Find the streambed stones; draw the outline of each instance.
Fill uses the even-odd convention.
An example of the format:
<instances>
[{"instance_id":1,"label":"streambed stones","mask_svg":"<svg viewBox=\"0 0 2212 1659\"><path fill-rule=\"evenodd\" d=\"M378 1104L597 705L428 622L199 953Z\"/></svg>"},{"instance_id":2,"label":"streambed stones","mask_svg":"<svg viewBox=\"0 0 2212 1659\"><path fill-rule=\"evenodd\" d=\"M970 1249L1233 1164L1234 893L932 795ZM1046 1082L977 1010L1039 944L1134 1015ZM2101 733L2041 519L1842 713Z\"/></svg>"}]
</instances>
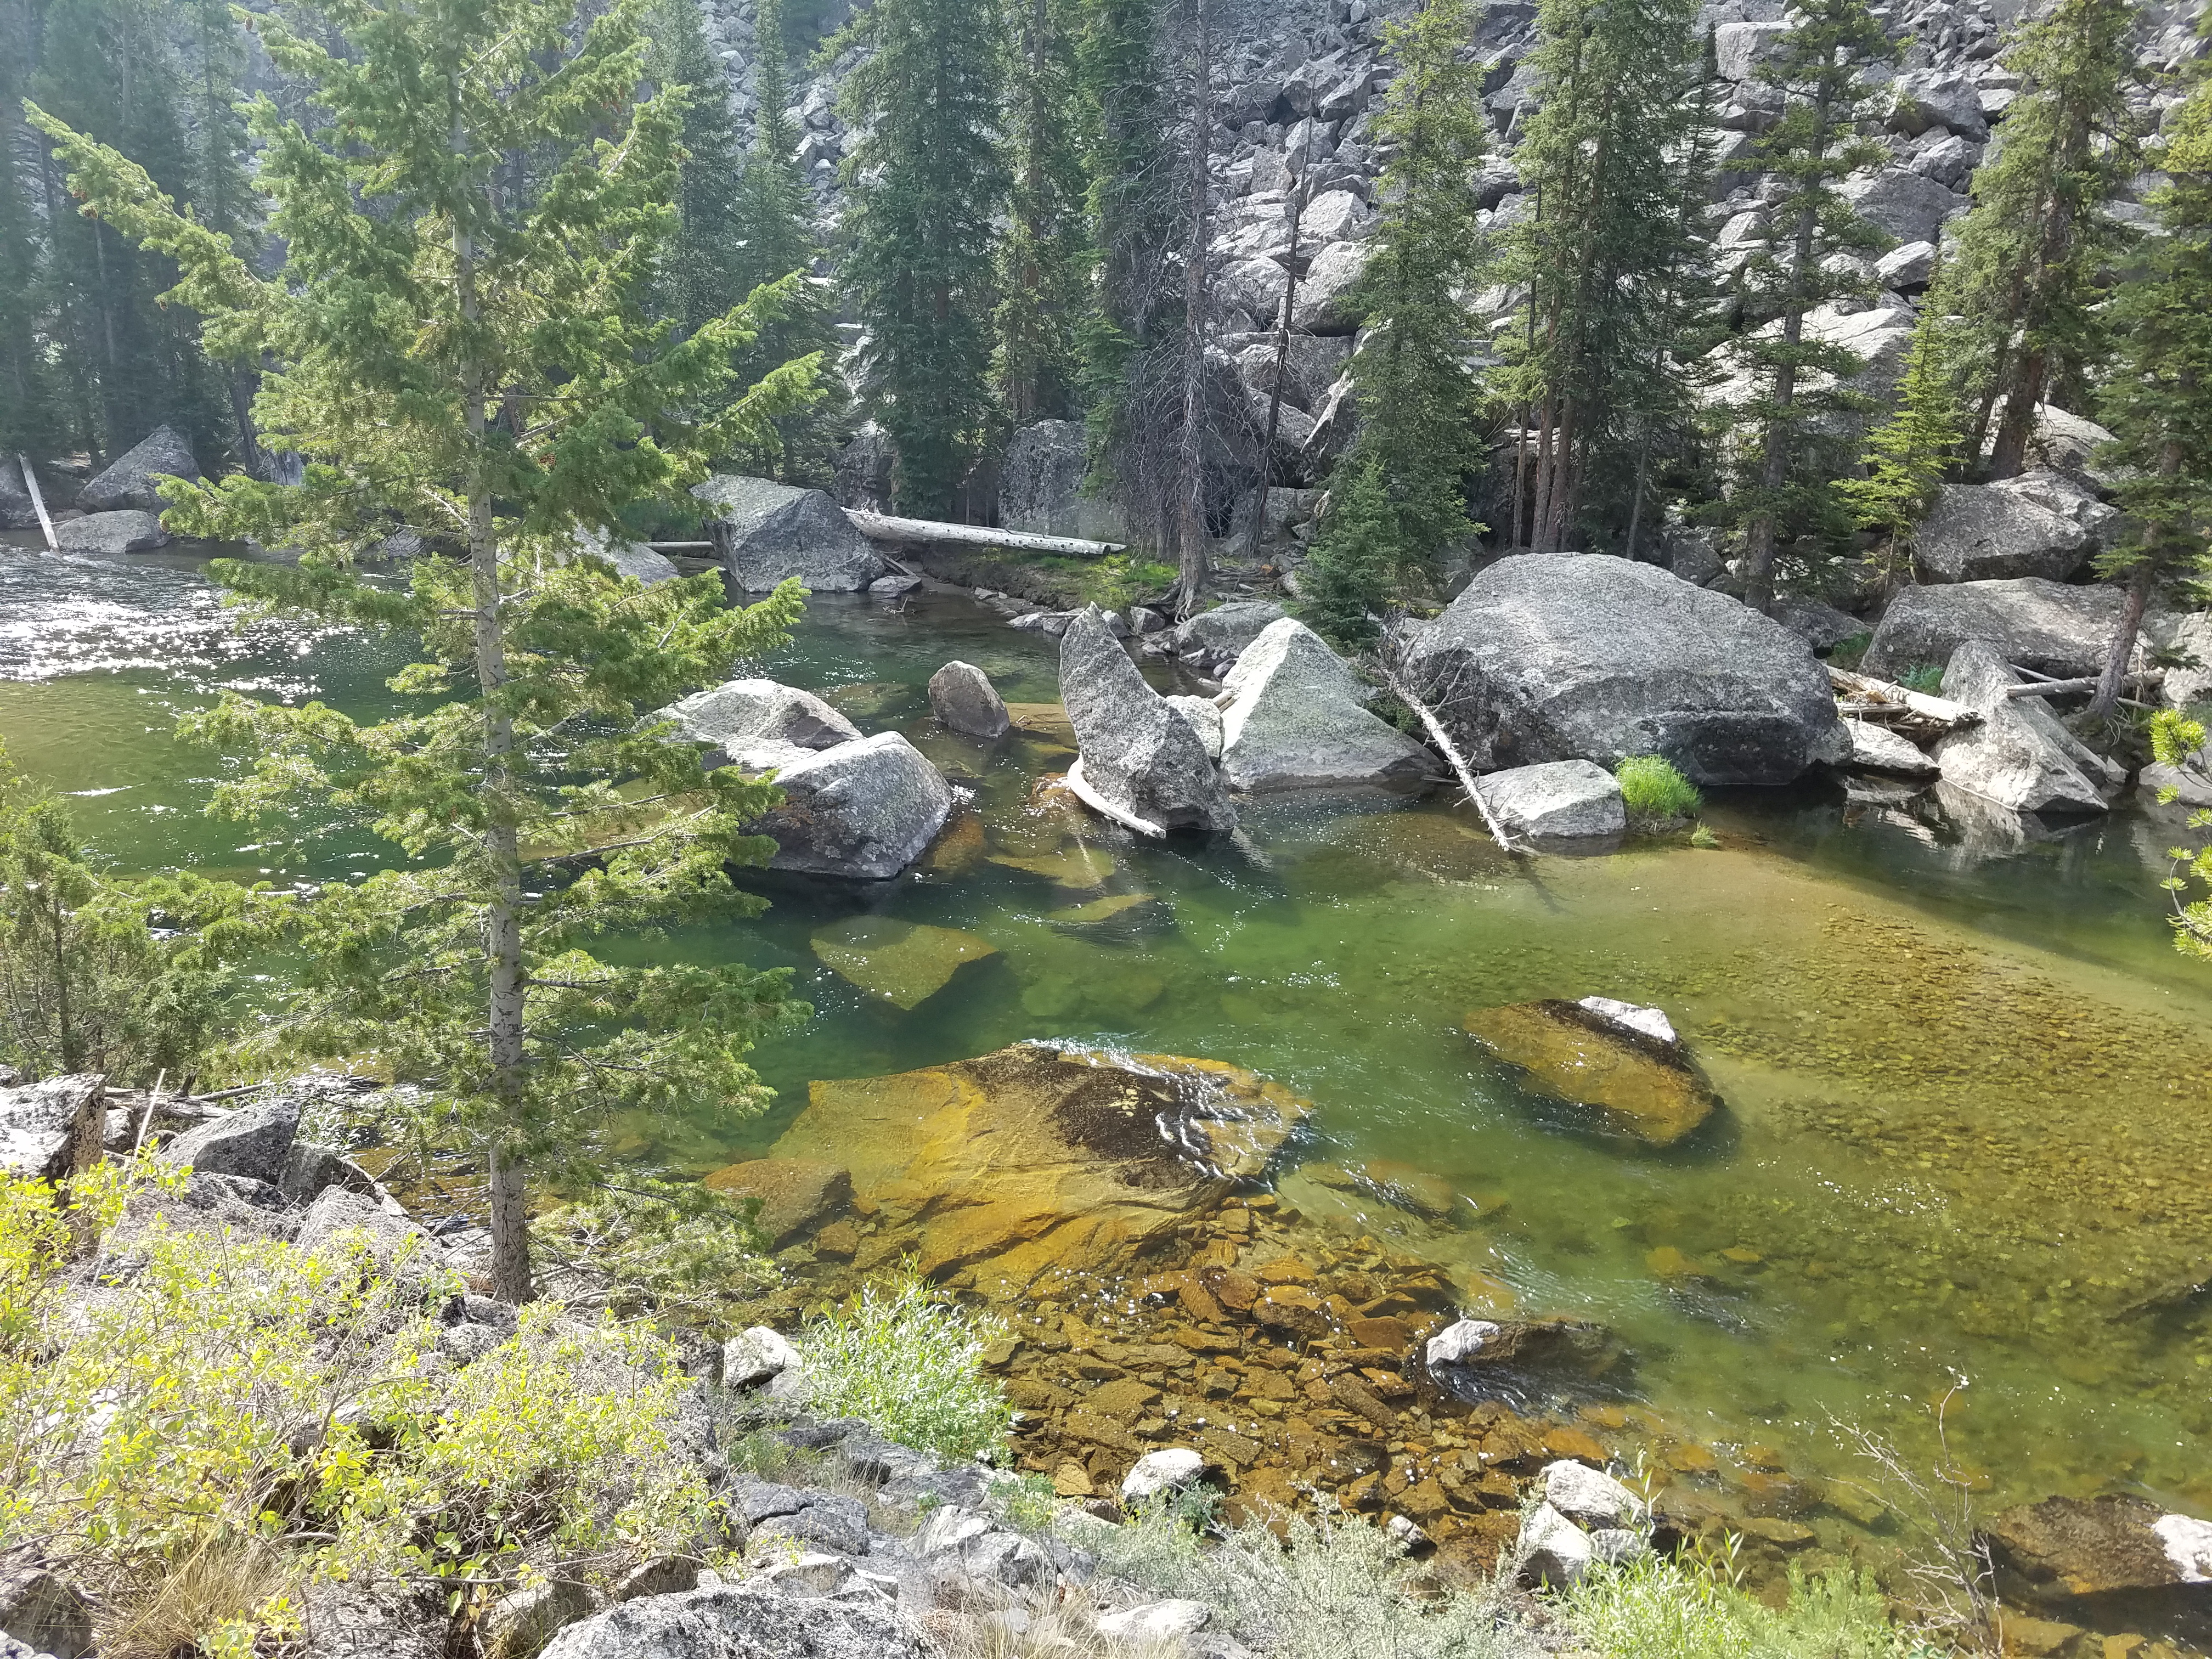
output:
<instances>
[{"instance_id":1,"label":"streambed stones","mask_svg":"<svg viewBox=\"0 0 2212 1659\"><path fill-rule=\"evenodd\" d=\"M1537 1091L1585 1112L1594 1126L1624 1134L1659 1149L1676 1145L1703 1124L1720 1103L1660 1014L1656 1025L1647 1016L1658 1013L1593 997L1581 1003L1549 1000L1475 1011L1466 1017L1463 1027L1499 1058L1516 1068Z\"/></svg>"}]
</instances>

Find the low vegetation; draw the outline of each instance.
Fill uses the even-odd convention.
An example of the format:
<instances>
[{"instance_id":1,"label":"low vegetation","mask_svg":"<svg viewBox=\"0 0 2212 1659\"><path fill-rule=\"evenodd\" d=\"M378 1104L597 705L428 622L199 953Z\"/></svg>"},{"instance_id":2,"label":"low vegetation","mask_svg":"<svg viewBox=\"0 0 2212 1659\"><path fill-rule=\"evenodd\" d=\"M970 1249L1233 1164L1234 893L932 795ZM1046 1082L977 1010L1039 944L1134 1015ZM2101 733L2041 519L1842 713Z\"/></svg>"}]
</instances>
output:
<instances>
[{"instance_id":1,"label":"low vegetation","mask_svg":"<svg viewBox=\"0 0 2212 1659\"><path fill-rule=\"evenodd\" d=\"M1646 829L1668 827L1697 813L1704 805L1703 794L1670 763L1658 756L1638 756L1622 760L1615 771L1632 827Z\"/></svg>"},{"instance_id":2,"label":"low vegetation","mask_svg":"<svg viewBox=\"0 0 2212 1659\"><path fill-rule=\"evenodd\" d=\"M803 1340L808 1403L822 1417L861 1417L890 1438L949 1458L969 1457L1003 1447L1013 1415L1001 1389L982 1372L984 1350L1007 1333L994 1317L968 1314L908 1268L868 1283L842 1304L825 1309L808 1324Z\"/></svg>"}]
</instances>

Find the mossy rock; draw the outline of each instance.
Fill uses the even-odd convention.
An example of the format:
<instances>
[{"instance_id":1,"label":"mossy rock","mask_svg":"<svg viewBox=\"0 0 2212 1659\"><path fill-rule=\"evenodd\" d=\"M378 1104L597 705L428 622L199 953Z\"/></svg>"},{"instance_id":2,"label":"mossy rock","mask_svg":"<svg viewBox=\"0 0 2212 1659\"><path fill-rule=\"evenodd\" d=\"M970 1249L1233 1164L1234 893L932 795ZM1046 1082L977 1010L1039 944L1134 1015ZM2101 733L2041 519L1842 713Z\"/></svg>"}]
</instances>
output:
<instances>
[{"instance_id":1,"label":"mossy rock","mask_svg":"<svg viewBox=\"0 0 2212 1659\"><path fill-rule=\"evenodd\" d=\"M877 916L858 916L815 934L811 941L816 956L843 978L908 1012L944 988L964 965L996 953L996 947L974 933Z\"/></svg>"},{"instance_id":2,"label":"mossy rock","mask_svg":"<svg viewBox=\"0 0 2212 1659\"><path fill-rule=\"evenodd\" d=\"M1518 1069L1534 1091L1583 1109L1601 1127L1661 1149L1677 1144L1703 1124L1720 1103L1712 1090L1676 1044L1660 1042L1571 1001L1543 1000L1475 1011L1466 1017L1464 1028L1499 1058Z\"/></svg>"}]
</instances>

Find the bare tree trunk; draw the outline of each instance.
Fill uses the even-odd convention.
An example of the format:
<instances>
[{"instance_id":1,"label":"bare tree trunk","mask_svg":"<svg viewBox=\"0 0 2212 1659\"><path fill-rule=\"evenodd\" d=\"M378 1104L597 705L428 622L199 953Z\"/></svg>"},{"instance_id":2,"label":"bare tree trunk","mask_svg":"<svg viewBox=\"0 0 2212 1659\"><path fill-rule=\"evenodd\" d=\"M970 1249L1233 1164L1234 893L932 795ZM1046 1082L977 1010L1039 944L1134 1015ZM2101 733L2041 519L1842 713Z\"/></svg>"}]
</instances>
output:
<instances>
[{"instance_id":1,"label":"bare tree trunk","mask_svg":"<svg viewBox=\"0 0 2212 1659\"><path fill-rule=\"evenodd\" d=\"M1260 459L1260 476L1253 526L1248 544L1248 555L1256 560L1264 538L1274 445L1278 438L1292 315L1297 286L1303 212L1308 194L1304 175L1310 162L1311 124L1309 120L1301 152L1300 179L1290 191L1285 205L1289 223L1289 242L1285 262L1285 279L1276 332L1274 371Z\"/></svg>"},{"instance_id":2,"label":"bare tree trunk","mask_svg":"<svg viewBox=\"0 0 2212 1659\"><path fill-rule=\"evenodd\" d=\"M2094 719L2108 720L2117 713L2142 623L2163 562L2155 550L2165 544L2171 536L2171 526L2156 524L2147 526L2144 550L2130 574L2123 611L2108 651L2096 691L2086 712ZM2179 474L2183 458L2180 442L2170 438L2161 447L2160 474L2169 479ZM2183 390L2193 390L2194 376L2184 376Z\"/></svg>"},{"instance_id":3,"label":"bare tree trunk","mask_svg":"<svg viewBox=\"0 0 2212 1659\"><path fill-rule=\"evenodd\" d=\"M2034 432L2037 407L2044 398L2049 355L2041 348L2028 348L2014 354L2009 381L2004 391L2004 406L1991 450L1988 475L1991 482L2014 477L2027 470L2027 453Z\"/></svg>"},{"instance_id":4,"label":"bare tree trunk","mask_svg":"<svg viewBox=\"0 0 2212 1659\"><path fill-rule=\"evenodd\" d=\"M1211 86L1210 22L1205 0L1191 0L1192 49L1188 222L1185 247L1184 295L1186 309L1182 398L1177 483L1180 570L1176 607L1177 617L1186 619L1198 611L1210 575L1209 538L1204 501L1203 458L1206 351L1207 328L1208 165L1213 120Z\"/></svg>"}]
</instances>

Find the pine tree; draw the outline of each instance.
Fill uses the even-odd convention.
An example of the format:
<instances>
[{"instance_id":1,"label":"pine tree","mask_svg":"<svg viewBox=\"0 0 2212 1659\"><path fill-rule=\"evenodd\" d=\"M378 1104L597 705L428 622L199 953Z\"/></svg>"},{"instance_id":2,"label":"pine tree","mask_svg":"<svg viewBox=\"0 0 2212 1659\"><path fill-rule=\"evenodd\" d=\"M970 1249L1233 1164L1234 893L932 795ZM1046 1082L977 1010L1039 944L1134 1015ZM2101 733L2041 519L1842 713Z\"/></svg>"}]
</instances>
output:
<instances>
[{"instance_id":1,"label":"pine tree","mask_svg":"<svg viewBox=\"0 0 2212 1659\"><path fill-rule=\"evenodd\" d=\"M1955 398L1951 357L1955 323L1927 303L1916 321L1894 411L1870 434L1861 461L1869 471L1865 478L1840 480L1835 489L1860 527L1876 531L1884 539L1875 562L1889 590L1909 578L1912 569L1911 532L1941 495L1946 477L1958 464L1962 428Z\"/></svg>"},{"instance_id":2,"label":"pine tree","mask_svg":"<svg viewBox=\"0 0 2212 1659\"><path fill-rule=\"evenodd\" d=\"M2100 413L2115 438L2105 458L2120 477L2115 493L2132 532L2127 541L2097 560L2099 574L2126 580L2126 599L2088 714L2100 719L2116 714L2144 612L2161 581L2212 577L2212 74L2199 59L2195 89L2175 118L2155 162L2171 181L2150 198L2160 234L2148 240L2138 270L2125 272L2114 290L2110 325L2118 349L2105 384Z\"/></svg>"},{"instance_id":3,"label":"pine tree","mask_svg":"<svg viewBox=\"0 0 2212 1659\"><path fill-rule=\"evenodd\" d=\"M0 53L0 467L20 451L39 460L51 453L65 433L66 416L58 401L46 357L46 240L43 223L33 205L38 182L33 142L20 115L30 64L26 55ZM15 0L0 6L0 35L16 40L30 39L32 25L27 6Z\"/></svg>"},{"instance_id":4,"label":"pine tree","mask_svg":"<svg viewBox=\"0 0 2212 1659\"><path fill-rule=\"evenodd\" d=\"M1966 319L1960 371L1965 398L1975 410L1967 442L1970 457L1990 450L1989 476L2001 480L2025 471L2038 404L2048 401L2054 386L2079 380L2109 351L2097 313L2100 273L2117 251L2123 235L2101 205L2135 169L2136 132L2124 95L2137 9L2124 0L2063 0L2024 29L2002 59L2024 82L2007 112L1995 154L1972 177L1973 206L1963 224L1947 284L1935 301ZM2001 406L2003 414L1991 442L1990 424Z\"/></svg>"},{"instance_id":5,"label":"pine tree","mask_svg":"<svg viewBox=\"0 0 2212 1659\"><path fill-rule=\"evenodd\" d=\"M686 332L725 314L757 284L745 281L745 247L737 200L744 154L721 68L710 50L697 0L660 0L654 9L649 65L653 79L662 86L681 88L684 103L675 205L678 218L664 278L667 291L661 302Z\"/></svg>"},{"instance_id":6,"label":"pine tree","mask_svg":"<svg viewBox=\"0 0 2212 1659\"><path fill-rule=\"evenodd\" d=\"M186 728L257 757L218 797L230 811L282 813L302 796L368 823L413 861L297 904L285 947L300 981L264 1046L363 1058L430 1089L478 1132L489 1155L493 1285L511 1301L532 1294L525 1168L558 1157L587 1179L592 1129L617 1110L758 1108L763 1093L743 1058L754 1036L788 1018L782 975L694 966L615 967L587 953L595 935L757 905L733 893L725 866L760 861L763 842L741 833L774 791L702 763L639 714L780 642L801 604L795 582L751 609L727 608L712 576L647 587L579 550L578 538L642 497L670 498L772 413L809 394L805 373L787 368L732 401L730 364L752 330L744 307L678 340L643 307L669 238L679 160L679 94L639 100L644 0L617 0L588 21L573 0L441 0L400 10L331 0L260 16L258 27L278 68L313 84L321 122L312 131L260 99L251 114L285 265L264 280L122 155L32 110L70 168L71 186L118 232L181 263L180 299L201 315L219 356L251 343L270 357L255 413L272 438L306 459L305 483L289 488L243 477L168 487L169 518L186 533L303 549L297 566L219 561L215 572L250 608L419 635L427 657L391 683L422 710L366 726L318 702L294 708L230 692ZM433 528L465 546L466 558L416 560L405 592L361 580L351 559L396 522ZM507 190L516 155L538 158L535 188Z\"/></svg>"},{"instance_id":7,"label":"pine tree","mask_svg":"<svg viewBox=\"0 0 2212 1659\"><path fill-rule=\"evenodd\" d=\"M881 0L854 21L854 37L870 50L844 88L850 123L865 134L845 158L852 244L842 271L848 295L868 334L858 354L863 404L889 434L898 454L895 489L902 507L925 516L951 517L994 414L990 378L995 265L994 223L1008 185L995 139L1002 80L997 0Z\"/></svg>"},{"instance_id":8,"label":"pine tree","mask_svg":"<svg viewBox=\"0 0 2212 1659\"><path fill-rule=\"evenodd\" d=\"M252 260L257 248L259 210L245 164L248 133L236 102L247 69L240 28L226 0L185 0L191 43L192 152L190 191L195 214L203 225L230 237L241 256ZM258 374L252 364L234 363L213 371L226 396L234 425L238 459L250 471L259 471L264 462L250 411Z\"/></svg>"},{"instance_id":9,"label":"pine tree","mask_svg":"<svg viewBox=\"0 0 2212 1659\"><path fill-rule=\"evenodd\" d=\"M1017 425L1073 416L1079 410L1079 333L1089 308L1093 258L1083 210L1085 184L1076 119L1079 106L1076 89L1077 0L1011 0L1017 31L1012 45L1009 175L1012 182L1008 231L1000 262L996 376L1009 418Z\"/></svg>"},{"instance_id":10,"label":"pine tree","mask_svg":"<svg viewBox=\"0 0 2212 1659\"><path fill-rule=\"evenodd\" d=\"M1516 498L1527 503L1529 545L1557 552L1582 538L1593 486L1632 477L1638 422L1617 392L1654 363L1674 319L1664 273L1675 269L1679 165L1698 59L1692 0L1540 0L1538 46L1532 56L1543 99L1516 153L1534 212L1508 236L1505 280L1527 295L1516 364L1505 383L1511 401L1522 408L1524 436L1516 461Z\"/></svg>"},{"instance_id":11,"label":"pine tree","mask_svg":"<svg viewBox=\"0 0 2212 1659\"><path fill-rule=\"evenodd\" d=\"M1805 335L1805 318L1814 307L1858 291L1856 279L1830 265L1835 256L1874 252L1882 246L1881 234L1854 211L1839 188L1850 173L1888 160L1887 146L1856 131L1876 96L1863 73L1869 65L1893 59L1897 51L1862 0L1806 0L1760 80L1782 94L1784 113L1756 146L1754 157L1780 184L1767 204L1770 228L1744 270L1745 330L1734 349L1753 378L1754 398L1736 414L1755 428L1756 443L1730 504L1742 529L1747 602L1763 611L1772 605L1777 544L1784 529L1817 530L1839 527L1829 468L1803 453L1806 423L1824 413L1865 406L1847 387L1864 365L1850 349Z\"/></svg>"},{"instance_id":12,"label":"pine tree","mask_svg":"<svg viewBox=\"0 0 2212 1659\"><path fill-rule=\"evenodd\" d=\"M1388 26L1384 42L1398 69L1375 127L1378 144L1388 155L1370 256L1352 296L1371 331L1350 368L1364 420L1348 456L1344 510L1332 510L1300 579L1316 586L1315 614L1340 644L1364 644L1374 635L1367 612L1410 573L1433 573L1445 548L1479 532L1466 509L1465 477L1485 459L1476 417L1480 386L1468 364L1471 319L1460 295L1477 286L1487 257L1472 187L1486 148L1480 66L1459 58L1474 21L1469 0L1427 0L1413 21Z\"/></svg>"}]
</instances>

